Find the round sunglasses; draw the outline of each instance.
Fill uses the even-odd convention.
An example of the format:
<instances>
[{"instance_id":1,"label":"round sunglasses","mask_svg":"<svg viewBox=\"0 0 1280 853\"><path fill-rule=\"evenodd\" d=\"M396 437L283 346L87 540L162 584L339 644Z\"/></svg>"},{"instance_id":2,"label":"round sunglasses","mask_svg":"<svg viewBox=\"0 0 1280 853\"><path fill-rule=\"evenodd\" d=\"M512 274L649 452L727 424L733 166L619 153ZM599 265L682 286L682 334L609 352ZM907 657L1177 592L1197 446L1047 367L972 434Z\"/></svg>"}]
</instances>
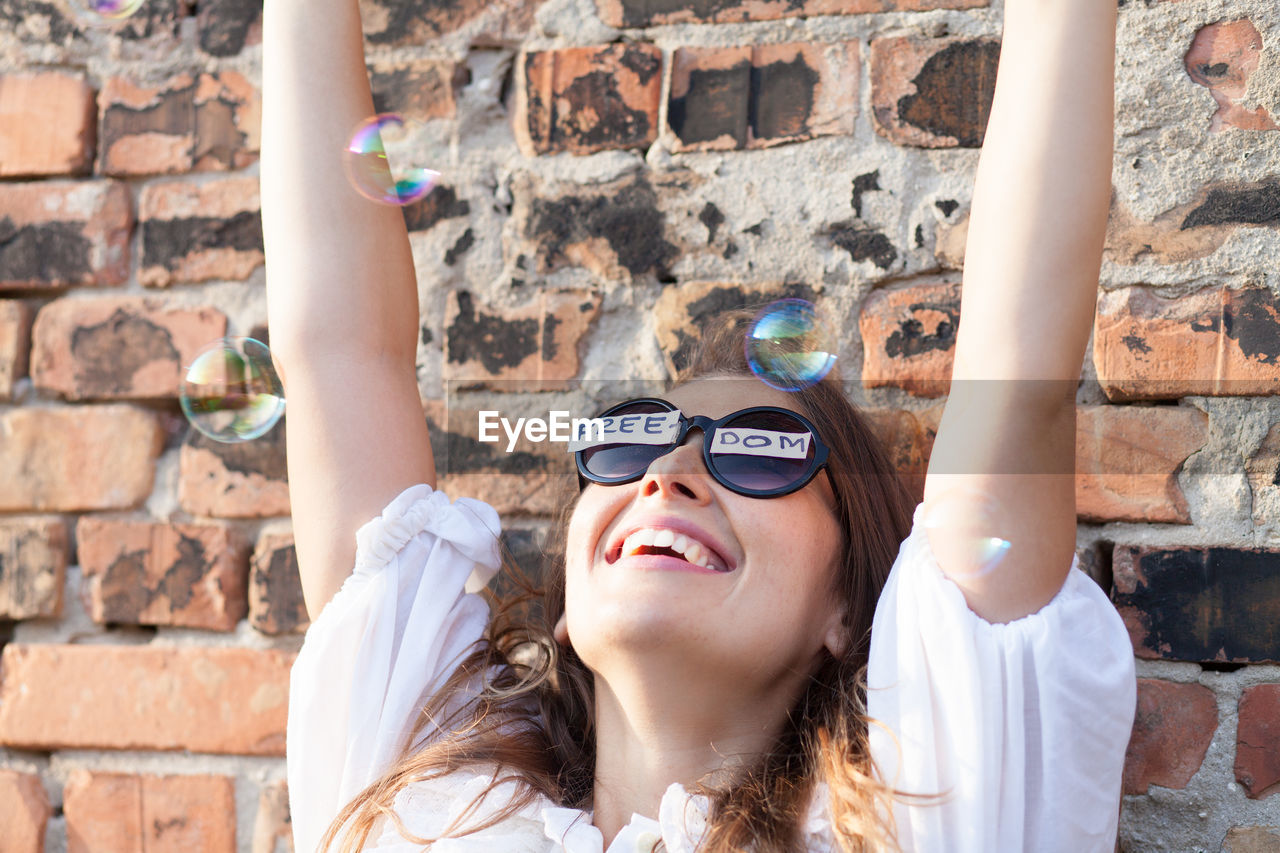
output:
<instances>
[{"instance_id":1,"label":"round sunglasses","mask_svg":"<svg viewBox=\"0 0 1280 853\"><path fill-rule=\"evenodd\" d=\"M780 497L802 489L826 464L830 452L813 425L802 415L784 408L764 406L742 409L715 420L705 416L686 417L673 403L657 398L641 398L617 404L586 424L582 436L576 436L569 449L575 449L580 488L588 482L614 486L639 480L653 462L684 444L695 427L703 432L702 456L707 470L719 484L740 495L762 498Z\"/></svg>"}]
</instances>

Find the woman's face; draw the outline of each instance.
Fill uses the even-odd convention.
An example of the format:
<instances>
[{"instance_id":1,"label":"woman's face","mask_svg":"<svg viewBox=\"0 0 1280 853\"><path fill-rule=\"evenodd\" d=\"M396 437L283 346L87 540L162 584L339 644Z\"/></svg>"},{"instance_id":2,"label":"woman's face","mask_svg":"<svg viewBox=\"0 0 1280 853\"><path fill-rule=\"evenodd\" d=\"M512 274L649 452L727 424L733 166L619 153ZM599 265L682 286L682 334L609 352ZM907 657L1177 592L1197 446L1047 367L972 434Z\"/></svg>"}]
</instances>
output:
<instances>
[{"instance_id":1,"label":"woman's face","mask_svg":"<svg viewBox=\"0 0 1280 853\"><path fill-rule=\"evenodd\" d=\"M843 642L841 605L833 591L833 576L842 542L831 485L824 471L798 492L766 500L739 495L715 482L702 460L703 434L695 429L685 444L654 462L639 481L619 486L587 485L570 520L566 556L566 625L574 649L590 668L605 675L639 656L670 660L750 689L757 681L764 690L787 673L810 673L824 644L838 655ZM716 378L694 381L665 396L688 416L705 415L714 419L748 406L769 405L795 409L790 397L754 379ZM649 555L638 545L666 532L691 561ZM711 560L707 568L697 565L705 555Z\"/></svg>"}]
</instances>

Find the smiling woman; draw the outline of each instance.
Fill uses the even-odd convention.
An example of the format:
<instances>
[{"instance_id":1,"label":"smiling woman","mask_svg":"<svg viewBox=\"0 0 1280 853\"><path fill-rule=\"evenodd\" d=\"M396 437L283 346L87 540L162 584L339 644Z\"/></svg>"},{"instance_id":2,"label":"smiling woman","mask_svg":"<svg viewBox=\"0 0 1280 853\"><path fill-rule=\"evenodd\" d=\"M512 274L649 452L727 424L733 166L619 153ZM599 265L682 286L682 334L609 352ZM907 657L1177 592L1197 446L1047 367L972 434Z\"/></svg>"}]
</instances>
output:
<instances>
[{"instance_id":1,"label":"smiling woman","mask_svg":"<svg viewBox=\"0 0 1280 853\"><path fill-rule=\"evenodd\" d=\"M288 741L292 817L297 849L583 853L878 850L959 851L1110 851L1115 840L1122 764L1136 693L1129 635L1103 592L1073 564L1073 393L1092 314L1109 190L1115 0L1007 0L1000 73L974 198L952 387L925 484L926 503L914 509L885 452L832 375L791 393L767 386L752 374L742 347L750 314L722 316L665 397L625 401L601 414L602 431L575 444L582 492L565 510L541 590L501 597L485 588L499 568L497 514L485 504L438 493L413 370L418 320L413 265L399 212L356 204L333 169L344 131L371 110L354 1L279 0L266 6L263 194L273 346L288 375L290 488L299 561L312 626L292 671ZM969 535L982 522L1018 541L997 563L975 563ZM948 523L927 523L942 506Z\"/></svg>"}]
</instances>

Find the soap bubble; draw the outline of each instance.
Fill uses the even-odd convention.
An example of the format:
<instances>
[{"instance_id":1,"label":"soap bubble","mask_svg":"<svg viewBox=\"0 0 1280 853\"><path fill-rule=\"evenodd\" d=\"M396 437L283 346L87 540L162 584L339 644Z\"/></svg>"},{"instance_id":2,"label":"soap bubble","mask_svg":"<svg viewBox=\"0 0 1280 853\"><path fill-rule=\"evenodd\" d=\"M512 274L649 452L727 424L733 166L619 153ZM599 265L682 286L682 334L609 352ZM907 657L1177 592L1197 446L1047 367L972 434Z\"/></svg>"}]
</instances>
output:
<instances>
[{"instance_id":1,"label":"soap bubble","mask_svg":"<svg viewBox=\"0 0 1280 853\"><path fill-rule=\"evenodd\" d=\"M102 25L111 26L128 18L134 14L142 7L144 0L74 0L76 8L77 16L90 25Z\"/></svg>"},{"instance_id":2,"label":"soap bubble","mask_svg":"<svg viewBox=\"0 0 1280 853\"><path fill-rule=\"evenodd\" d=\"M181 407L194 428L212 440L227 443L248 441L262 436L272 428L284 412L285 402L282 384L274 369L270 352L266 345L251 337L222 338L205 347L196 357L184 375L180 398Z\"/></svg>"},{"instance_id":3,"label":"soap bubble","mask_svg":"<svg viewBox=\"0 0 1280 853\"><path fill-rule=\"evenodd\" d=\"M434 188L440 174L422 165L426 145L423 124L390 112L374 116L362 122L353 132L344 153L344 162L349 179L356 190L369 199L384 204L403 206L422 198Z\"/></svg>"},{"instance_id":4,"label":"soap bubble","mask_svg":"<svg viewBox=\"0 0 1280 853\"><path fill-rule=\"evenodd\" d=\"M836 361L835 340L821 320L816 307L806 300L790 298L771 303L757 315L746 337L745 350L748 363L754 374L771 387L786 391L797 391L817 383L831 370Z\"/></svg>"},{"instance_id":5,"label":"soap bubble","mask_svg":"<svg viewBox=\"0 0 1280 853\"><path fill-rule=\"evenodd\" d=\"M927 500L923 510L922 523L928 533L931 545L940 566L956 577L976 578L989 573L1002 564L1013 544L1000 533L998 519L1006 516L998 511L998 504L994 498L979 489L958 486Z\"/></svg>"}]
</instances>

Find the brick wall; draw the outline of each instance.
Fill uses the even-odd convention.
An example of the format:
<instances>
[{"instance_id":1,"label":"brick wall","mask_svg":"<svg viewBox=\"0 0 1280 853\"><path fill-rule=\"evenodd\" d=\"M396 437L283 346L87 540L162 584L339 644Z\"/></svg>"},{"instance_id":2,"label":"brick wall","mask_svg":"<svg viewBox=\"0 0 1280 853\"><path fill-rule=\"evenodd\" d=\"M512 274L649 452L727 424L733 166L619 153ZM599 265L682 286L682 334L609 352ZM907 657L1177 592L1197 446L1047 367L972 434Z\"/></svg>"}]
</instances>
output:
<instances>
[{"instance_id":1,"label":"brick wall","mask_svg":"<svg viewBox=\"0 0 1280 853\"><path fill-rule=\"evenodd\" d=\"M490 499L509 521L508 545L518 558L535 554L567 471L565 454L524 443L513 454L475 440L479 408L526 414L619 394L620 379L660 378L685 354L697 319L735 305L792 294L820 301L837 320L844 376L910 476L923 471L947 386L973 177L999 54L1001 0L719 0L715 2L366 0L366 32L376 103L427 121L444 184L406 212L423 294L419 380L449 490ZM290 847L282 762L288 666L306 625L289 531L282 430L246 445L217 445L188 430L175 400L181 368L203 344L225 333L261 335L266 320L256 174L261 5L250 0L151 0L117 31L83 28L64 2L0 2L0 639L0 820L7 850L282 850ZM1269 851L1280 845L1280 431L1280 132L1280 8L1270 0L1121 0L1115 193L1095 329L1079 393L1079 557L1125 615L1139 663L1139 708L1125 774L1122 849Z\"/></svg>"}]
</instances>

